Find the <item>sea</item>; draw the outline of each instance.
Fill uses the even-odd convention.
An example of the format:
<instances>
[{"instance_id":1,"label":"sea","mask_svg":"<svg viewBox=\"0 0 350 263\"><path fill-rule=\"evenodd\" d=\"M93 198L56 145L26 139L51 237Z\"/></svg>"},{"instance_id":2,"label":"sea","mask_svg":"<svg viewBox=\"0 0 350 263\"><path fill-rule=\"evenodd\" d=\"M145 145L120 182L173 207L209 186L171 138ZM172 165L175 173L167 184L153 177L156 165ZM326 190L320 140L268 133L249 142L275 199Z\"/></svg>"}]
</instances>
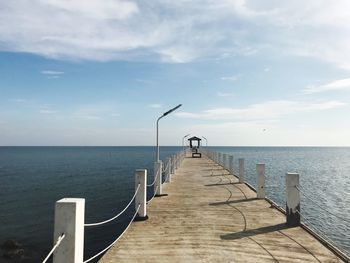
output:
<instances>
[{"instance_id":1,"label":"sea","mask_svg":"<svg viewBox=\"0 0 350 263\"><path fill-rule=\"evenodd\" d=\"M156 151L155 147L0 147L0 248L8 240L16 241L23 250L22 257L7 259L3 255L6 251L0 249L0 263L28 263L41 262L50 250L53 244L54 207L57 200L67 197L85 198L85 223L92 223L105 220L113 216L123 209L134 194L134 170L144 168L148 170L148 183L153 181L153 168ZM266 187L267 196L285 208L285 173L290 172L300 173L301 207L302 221L350 256L350 148L346 147L209 147L207 149L234 155L234 169L238 172L238 158L245 158L246 180L255 187L256 183L256 163L265 163ZM133 205L121 217L106 225L86 228L84 259L91 257L111 243L125 228L134 214ZM163 160L182 149L181 147L160 147L160 158ZM154 194L149 190L148 199Z\"/></svg>"}]
</instances>

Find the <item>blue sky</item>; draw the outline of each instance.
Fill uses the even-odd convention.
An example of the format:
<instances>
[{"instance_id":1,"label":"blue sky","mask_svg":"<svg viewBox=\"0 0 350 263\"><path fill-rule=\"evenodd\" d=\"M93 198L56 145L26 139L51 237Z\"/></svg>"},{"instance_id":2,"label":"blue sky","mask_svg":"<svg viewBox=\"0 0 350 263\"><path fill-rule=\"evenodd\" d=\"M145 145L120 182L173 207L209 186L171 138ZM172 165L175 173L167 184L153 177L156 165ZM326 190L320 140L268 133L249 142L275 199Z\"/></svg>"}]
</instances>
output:
<instances>
[{"instance_id":1,"label":"blue sky","mask_svg":"<svg viewBox=\"0 0 350 263\"><path fill-rule=\"evenodd\" d=\"M208 138L210 145L333 146L350 146L350 123L347 119L349 113L350 85L350 5L347 1L313 0L307 1L247 0L163 1L75 0L30 0L0 2L0 145L155 145L155 119L165 111L180 103L184 104L179 110L161 121L160 143L164 145L180 145L182 136L189 133Z\"/></svg>"}]
</instances>

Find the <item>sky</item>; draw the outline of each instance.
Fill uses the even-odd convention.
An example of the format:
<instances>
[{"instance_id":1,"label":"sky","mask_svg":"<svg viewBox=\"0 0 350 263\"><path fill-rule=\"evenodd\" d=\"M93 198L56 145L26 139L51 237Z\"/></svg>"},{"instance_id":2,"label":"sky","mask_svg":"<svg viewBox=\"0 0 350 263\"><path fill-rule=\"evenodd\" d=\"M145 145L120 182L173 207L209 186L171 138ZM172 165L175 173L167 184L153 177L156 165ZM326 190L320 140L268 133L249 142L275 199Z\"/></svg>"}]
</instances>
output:
<instances>
[{"instance_id":1,"label":"sky","mask_svg":"<svg viewBox=\"0 0 350 263\"><path fill-rule=\"evenodd\" d=\"M350 146L350 29L350 2L346 0L295 0L291 1L269 0L177 0L132 1L114 0L19 0L15 1L0 1L0 146L53 145L57 146L74 145L80 146L155 145L156 119L169 109L181 103L182 107L160 121L160 145L181 145L183 136L189 134L208 138L208 145L237 146Z\"/></svg>"}]
</instances>

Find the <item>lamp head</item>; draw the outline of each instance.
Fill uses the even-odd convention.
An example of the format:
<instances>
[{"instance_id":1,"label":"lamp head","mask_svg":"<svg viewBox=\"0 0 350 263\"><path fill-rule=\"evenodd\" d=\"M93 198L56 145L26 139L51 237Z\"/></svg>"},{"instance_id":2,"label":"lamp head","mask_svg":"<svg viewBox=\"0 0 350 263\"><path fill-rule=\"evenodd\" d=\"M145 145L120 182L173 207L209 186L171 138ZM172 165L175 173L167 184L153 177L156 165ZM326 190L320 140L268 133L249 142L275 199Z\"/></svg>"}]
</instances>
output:
<instances>
[{"instance_id":1,"label":"lamp head","mask_svg":"<svg viewBox=\"0 0 350 263\"><path fill-rule=\"evenodd\" d=\"M163 117L169 114L182 106L182 104L180 104L175 107L164 113L163 113L162 117L163 115Z\"/></svg>"}]
</instances>

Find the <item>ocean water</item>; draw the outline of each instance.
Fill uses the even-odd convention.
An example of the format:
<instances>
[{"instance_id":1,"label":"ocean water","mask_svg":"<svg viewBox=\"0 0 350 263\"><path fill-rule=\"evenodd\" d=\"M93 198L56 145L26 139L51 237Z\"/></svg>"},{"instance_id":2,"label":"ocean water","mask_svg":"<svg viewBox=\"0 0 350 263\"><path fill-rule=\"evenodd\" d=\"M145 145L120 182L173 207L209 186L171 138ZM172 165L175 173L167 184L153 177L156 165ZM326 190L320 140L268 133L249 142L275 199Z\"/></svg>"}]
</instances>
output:
<instances>
[{"instance_id":1,"label":"ocean water","mask_svg":"<svg viewBox=\"0 0 350 263\"><path fill-rule=\"evenodd\" d=\"M153 178L153 164L155 157L155 147L0 147L0 246L5 240L12 239L22 244L25 250L26 259L19 262L40 262L52 246L53 236L54 203L64 197L86 198L86 224L107 219L119 212L128 203L134 192L134 169L147 168L149 175L149 183ZM326 236L340 248L350 254L350 224L345 221L350 219L350 148L273 147L209 147L210 149L234 155L234 167L238 171L238 158L245 158L246 170L246 180L255 186L255 163L266 163L266 191L268 196L282 206L285 206L284 188L286 172L300 172L300 185L312 200L301 195L301 213L309 225L321 234ZM133 214L133 205L122 217L109 224L99 227L87 228L85 232L85 259L95 254L114 240L128 223ZM161 147L161 160L181 149L180 147ZM16 262L3 259L0 254L0 263ZM322 208L314 204L318 203Z\"/></svg>"},{"instance_id":2,"label":"ocean water","mask_svg":"<svg viewBox=\"0 0 350 263\"><path fill-rule=\"evenodd\" d=\"M19 262L41 262L51 248L53 243L54 205L57 200L67 197L85 198L85 223L94 223L110 218L124 208L134 193L134 177L135 169L146 168L148 172L149 182L153 181L153 163L155 159L155 147L0 147L0 246L8 239L16 240L23 246L26 252L26 259ZM112 222L100 227L85 228L85 259L95 254L111 243L122 231L134 213L132 204L124 215ZM161 147L160 156L162 160L181 149L181 147ZM18 262L16 261L7 261L2 257L3 251L0 250L0 262Z\"/></svg>"},{"instance_id":3,"label":"ocean water","mask_svg":"<svg viewBox=\"0 0 350 263\"><path fill-rule=\"evenodd\" d=\"M318 233L326 238L347 254L350 255L350 147L213 147L209 149L220 152L230 154L234 156L234 168L238 173L238 158L244 158L246 171L245 180L256 187L256 164L261 163L265 164L265 188L267 196L281 206L285 208L285 176L287 172L294 172L300 174L301 208L302 222L309 226Z\"/></svg>"}]
</instances>

